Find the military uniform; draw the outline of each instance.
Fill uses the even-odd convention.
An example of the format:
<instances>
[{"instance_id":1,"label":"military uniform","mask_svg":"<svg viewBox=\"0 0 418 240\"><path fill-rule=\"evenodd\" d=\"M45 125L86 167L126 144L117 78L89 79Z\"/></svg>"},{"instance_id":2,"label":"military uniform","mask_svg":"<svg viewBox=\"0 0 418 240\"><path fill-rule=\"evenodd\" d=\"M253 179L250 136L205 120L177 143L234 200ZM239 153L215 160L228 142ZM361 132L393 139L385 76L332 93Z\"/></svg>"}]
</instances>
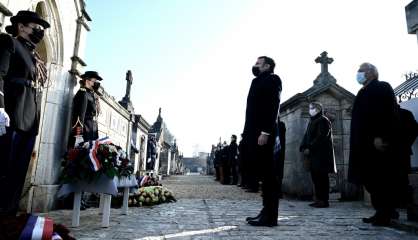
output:
<instances>
[{"instance_id":1,"label":"military uniform","mask_svg":"<svg viewBox=\"0 0 418 240\"><path fill-rule=\"evenodd\" d=\"M84 141L89 141L98 139L98 134L97 111L97 106L96 99L94 91L83 87L81 87L74 97L73 101L72 124L72 132L70 142L70 147L74 146L75 137L73 137L77 134L76 129L79 125L82 130L81 134Z\"/></svg>"},{"instance_id":2,"label":"military uniform","mask_svg":"<svg viewBox=\"0 0 418 240\"><path fill-rule=\"evenodd\" d=\"M7 34L0 34L0 109L4 109L10 119L10 126L6 126L6 133L0 136L0 189L2 189L2 196L0 199L0 215L15 215L18 209L18 205L23 187L25 179L39 127L41 107L42 87L46 78L46 69L36 52L34 50L36 45L32 42L19 36L13 37ZM13 24L21 23L22 20L39 24L46 28L50 25L38 17L36 13L28 11L22 11L10 19ZM14 31L13 36L18 35ZM6 29L11 29L9 25Z\"/></svg>"}]
</instances>

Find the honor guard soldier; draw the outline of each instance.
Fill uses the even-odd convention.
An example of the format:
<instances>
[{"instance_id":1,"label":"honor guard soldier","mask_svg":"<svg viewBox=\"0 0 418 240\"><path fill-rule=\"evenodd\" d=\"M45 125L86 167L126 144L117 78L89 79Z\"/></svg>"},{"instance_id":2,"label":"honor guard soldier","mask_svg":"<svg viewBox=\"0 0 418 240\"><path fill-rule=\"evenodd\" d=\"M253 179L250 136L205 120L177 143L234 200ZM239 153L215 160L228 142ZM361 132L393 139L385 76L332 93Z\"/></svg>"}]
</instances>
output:
<instances>
[{"instance_id":1,"label":"honor guard soldier","mask_svg":"<svg viewBox=\"0 0 418 240\"><path fill-rule=\"evenodd\" d=\"M81 77L80 83L81 87L76 94L73 100L73 104L71 138L69 141L69 147L73 147L75 143L76 144L86 141L90 141L98 139L98 126L97 117L100 111L99 106L99 101L98 96L96 93L100 86L100 82L99 81L103 80L96 71L86 71Z\"/></svg>"},{"instance_id":2,"label":"honor guard soldier","mask_svg":"<svg viewBox=\"0 0 418 240\"><path fill-rule=\"evenodd\" d=\"M12 24L6 27L7 34L0 34L0 166L0 189L2 189L2 196L0 199L0 216L15 216L18 210L18 206L25 179L39 127L41 107L42 89L46 83L47 77L45 65L35 50L36 46L44 38L44 30L50 27L49 23L41 18L37 13L30 11L20 11L14 16L10 20Z\"/></svg>"}]
</instances>

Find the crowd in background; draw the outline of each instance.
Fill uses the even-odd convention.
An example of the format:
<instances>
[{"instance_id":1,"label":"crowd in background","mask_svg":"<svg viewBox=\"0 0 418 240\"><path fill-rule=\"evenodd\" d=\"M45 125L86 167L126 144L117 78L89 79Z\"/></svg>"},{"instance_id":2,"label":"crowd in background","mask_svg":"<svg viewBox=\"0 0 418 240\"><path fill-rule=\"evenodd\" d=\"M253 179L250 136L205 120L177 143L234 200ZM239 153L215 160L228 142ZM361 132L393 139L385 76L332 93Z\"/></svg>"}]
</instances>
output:
<instances>
[{"instance_id":1,"label":"crowd in background","mask_svg":"<svg viewBox=\"0 0 418 240\"><path fill-rule=\"evenodd\" d=\"M226 141L220 142L216 145L212 145L212 149L211 154L215 171L215 180L225 185L236 185L244 189L248 192L258 192L260 188L259 181L255 174L251 169L254 169L256 163L250 161L249 157L245 153L245 149L243 146L242 140L238 143L236 135L232 135L229 145ZM275 148L278 150L275 153L275 160L277 164L277 177L281 180L283 177L283 170L285 154L285 136L286 128L284 122L280 121L278 126L279 138L277 142L280 146Z\"/></svg>"}]
</instances>

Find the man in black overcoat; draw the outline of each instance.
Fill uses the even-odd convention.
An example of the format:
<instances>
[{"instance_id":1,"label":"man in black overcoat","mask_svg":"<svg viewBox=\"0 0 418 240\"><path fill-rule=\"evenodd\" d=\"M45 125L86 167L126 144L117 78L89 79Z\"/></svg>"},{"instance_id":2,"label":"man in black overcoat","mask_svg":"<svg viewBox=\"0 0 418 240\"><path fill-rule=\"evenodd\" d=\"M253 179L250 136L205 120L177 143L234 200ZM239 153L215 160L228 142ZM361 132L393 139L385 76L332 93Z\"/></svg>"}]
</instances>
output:
<instances>
[{"instance_id":1,"label":"man in black overcoat","mask_svg":"<svg viewBox=\"0 0 418 240\"><path fill-rule=\"evenodd\" d=\"M309 103L309 113L311 117L301 144L300 146L300 150L305 156L309 162L309 168L306 170L310 171L315 191L315 202L309 205L318 208L324 208L329 207L329 173L336 173L336 167L334 155L331 123L328 118L324 116L322 104L315 102Z\"/></svg>"},{"instance_id":2,"label":"man in black overcoat","mask_svg":"<svg viewBox=\"0 0 418 240\"><path fill-rule=\"evenodd\" d=\"M249 224L255 226L276 226L278 215L278 178L276 162L275 163L273 153L277 130L277 122L282 86L279 76L274 74L275 63L273 59L263 56L258 58L255 65L252 70L255 77L252 81L247 100L246 115L244 130L243 135L244 146L248 155L249 168L262 183L262 188L263 208L258 216L253 218L252 217L246 218Z\"/></svg>"},{"instance_id":3,"label":"man in black overcoat","mask_svg":"<svg viewBox=\"0 0 418 240\"><path fill-rule=\"evenodd\" d=\"M39 127L41 107L42 91L47 79L46 68L35 49L37 45L43 38L45 29L50 27L49 23L39 17L37 13L30 11L20 11L10 19L12 25L6 27L6 31L10 34L0 34L0 167L0 188L2 192L0 199L0 215L7 215L12 216L17 214L18 206L26 175Z\"/></svg>"},{"instance_id":4,"label":"man in black overcoat","mask_svg":"<svg viewBox=\"0 0 418 240\"><path fill-rule=\"evenodd\" d=\"M400 135L401 133L400 142L400 146L398 158L400 159L401 165L401 177L400 181L401 201L401 207L407 207L407 213L408 219L413 220L418 217L414 215L411 206L413 203L413 190L409 183L409 176L408 176L411 172L411 164L412 146L416 139L418 135L418 124L415 119L413 114L409 110L399 107L399 110L401 126Z\"/></svg>"},{"instance_id":5,"label":"man in black overcoat","mask_svg":"<svg viewBox=\"0 0 418 240\"><path fill-rule=\"evenodd\" d=\"M214 153L214 161L215 175L215 179L216 181L220 181L221 177L220 175L221 173L221 169L220 171L221 165L221 151L220 153L221 148L221 144L219 143L216 147Z\"/></svg>"},{"instance_id":6,"label":"man in black overcoat","mask_svg":"<svg viewBox=\"0 0 418 240\"><path fill-rule=\"evenodd\" d=\"M232 180L232 184L235 185L238 183L238 152L237 137L236 135L232 135L231 138L231 142L228 148L228 158L231 171L230 169L230 171Z\"/></svg>"},{"instance_id":7,"label":"man in black overcoat","mask_svg":"<svg viewBox=\"0 0 418 240\"><path fill-rule=\"evenodd\" d=\"M370 194L371 198L371 202L376 212L372 217L363 219L364 222L379 226L386 226L390 224L390 219L398 217L395 207L397 205L400 174L400 162L397 156L399 149L399 117L397 105L395 99L394 92L390 84L378 80L378 72L376 67L369 63L361 64L357 74L357 81L363 86L359 91L355 99L352 110L348 180L353 183L358 184L362 184Z\"/></svg>"},{"instance_id":8,"label":"man in black overcoat","mask_svg":"<svg viewBox=\"0 0 418 240\"><path fill-rule=\"evenodd\" d=\"M229 146L225 140L220 151L221 171L221 183L227 185L231 183L231 168L229 160Z\"/></svg>"}]
</instances>

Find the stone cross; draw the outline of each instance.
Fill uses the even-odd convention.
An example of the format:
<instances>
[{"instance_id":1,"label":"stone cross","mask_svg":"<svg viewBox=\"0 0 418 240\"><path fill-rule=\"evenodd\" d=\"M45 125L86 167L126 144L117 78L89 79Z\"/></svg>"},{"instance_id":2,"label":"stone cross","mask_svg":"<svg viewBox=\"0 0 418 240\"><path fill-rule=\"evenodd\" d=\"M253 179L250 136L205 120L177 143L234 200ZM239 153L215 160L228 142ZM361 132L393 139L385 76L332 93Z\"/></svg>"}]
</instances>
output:
<instances>
[{"instance_id":1,"label":"stone cross","mask_svg":"<svg viewBox=\"0 0 418 240\"><path fill-rule=\"evenodd\" d=\"M130 94L131 88L133 81L132 73L129 69L126 74L127 87L126 88L126 93L125 97L128 99L130 99Z\"/></svg>"},{"instance_id":2,"label":"stone cross","mask_svg":"<svg viewBox=\"0 0 418 240\"><path fill-rule=\"evenodd\" d=\"M316 58L315 61L317 63L321 63L321 74L324 73L328 73L328 65L332 63L333 62L333 58L328 58L327 54L329 54L325 51L321 53L321 56Z\"/></svg>"}]
</instances>

